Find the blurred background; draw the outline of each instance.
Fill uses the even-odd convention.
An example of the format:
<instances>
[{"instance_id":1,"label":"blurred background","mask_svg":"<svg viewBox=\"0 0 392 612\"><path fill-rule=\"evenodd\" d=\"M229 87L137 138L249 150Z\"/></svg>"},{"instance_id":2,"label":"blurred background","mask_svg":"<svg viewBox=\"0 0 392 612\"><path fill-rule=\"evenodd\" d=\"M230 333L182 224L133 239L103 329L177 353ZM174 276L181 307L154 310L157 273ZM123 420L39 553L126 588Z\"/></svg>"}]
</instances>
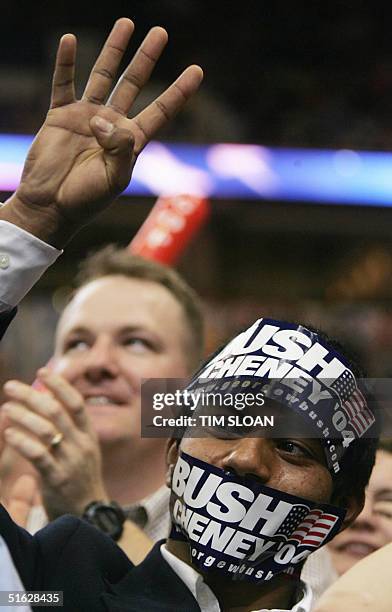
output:
<instances>
[{"instance_id":1,"label":"blurred background","mask_svg":"<svg viewBox=\"0 0 392 612\"><path fill-rule=\"evenodd\" d=\"M94 59L115 18L129 15L137 26L130 50L135 49L150 26L159 24L169 29L170 43L148 87L137 102L135 112L156 95L189 63L199 63L205 71L205 82L199 94L160 137L164 142L197 144L234 143L262 145L266 147L360 151L387 151L392 149L392 46L390 28L392 13L383 3L355 2L298 2L253 0L238 2L179 0L88 3L70 2L16 2L2 6L0 49L0 134L34 134L42 123L49 100L51 74L58 36L70 30L81 40L76 74L80 94ZM258 316L282 317L316 325L344 340L373 376L392 376L392 199L380 202L323 202L322 185L312 201L299 199L211 197L212 218L183 256L178 268L203 297L207 321L207 352ZM70 243L64 254L23 302L17 324L10 328L0 352L1 377L16 376L32 381L36 369L50 357L53 327L72 284L78 261L92 250L112 241L125 246L135 234L157 198L125 196ZM10 195L1 193L2 202Z\"/></svg>"}]
</instances>

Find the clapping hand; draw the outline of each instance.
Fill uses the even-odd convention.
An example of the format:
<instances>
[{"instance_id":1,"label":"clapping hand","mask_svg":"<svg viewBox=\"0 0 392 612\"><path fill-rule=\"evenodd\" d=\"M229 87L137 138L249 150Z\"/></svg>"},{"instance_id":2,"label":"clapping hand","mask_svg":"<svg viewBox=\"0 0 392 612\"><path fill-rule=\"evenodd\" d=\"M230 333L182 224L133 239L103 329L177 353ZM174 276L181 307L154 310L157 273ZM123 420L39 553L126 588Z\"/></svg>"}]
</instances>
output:
<instances>
[{"instance_id":1,"label":"clapping hand","mask_svg":"<svg viewBox=\"0 0 392 612\"><path fill-rule=\"evenodd\" d=\"M78 391L62 377L45 369L40 371L39 380L46 389L45 393L18 381L10 381L5 385L4 390L8 400L1 408L8 422L3 435L9 445L32 464L40 476L42 500L49 518L53 519L65 513L81 515L87 504L96 499L103 500L107 499L101 472L101 455L98 440L86 410L83 398Z\"/></svg>"}]
</instances>

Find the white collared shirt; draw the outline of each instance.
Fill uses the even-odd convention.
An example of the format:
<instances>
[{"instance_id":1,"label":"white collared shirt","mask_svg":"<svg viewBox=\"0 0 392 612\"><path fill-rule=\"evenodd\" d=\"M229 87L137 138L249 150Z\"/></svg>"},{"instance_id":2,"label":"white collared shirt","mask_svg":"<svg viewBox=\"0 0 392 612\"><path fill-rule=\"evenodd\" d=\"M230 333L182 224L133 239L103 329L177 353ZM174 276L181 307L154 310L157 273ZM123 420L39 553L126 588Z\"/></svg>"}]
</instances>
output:
<instances>
[{"instance_id":1,"label":"white collared shirt","mask_svg":"<svg viewBox=\"0 0 392 612\"><path fill-rule=\"evenodd\" d=\"M15 225L0 219L0 312L6 312L16 306L38 280L49 266L55 261L62 252Z\"/></svg>"},{"instance_id":2,"label":"white collared shirt","mask_svg":"<svg viewBox=\"0 0 392 612\"><path fill-rule=\"evenodd\" d=\"M328 546L324 546L311 553L306 560L301 573L301 578L311 587L314 599L313 606L318 599L319 599L323 592L333 584L339 576L333 566L331 556L328 549Z\"/></svg>"},{"instance_id":3,"label":"white collared shirt","mask_svg":"<svg viewBox=\"0 0 392 612\"><path fill-rule=\"evenodd\" d=\"M165 484L152 494L146 497L135 504L130 506L122 507L128 518L136 524L155 542L168 537L171 523L169 510L170 490Z\"/></svg>"},{"instance_id":4,"label":"white collared shirt","mask_svg":"<svg viewBox=\"0 0 392 612\"><path fill-rule=\"evenodd\" d=\"M164 543L161 547L161 552L164 559L192 593L198 604L202 612L222 612L218 600L210 588L204 581L203 577L197 571L170 552ZM311 589L304 583L302 583L303 594L302 599L289 610L277 609L267 609L255 610L251 612L311 612L312 602L313 599Z\"/></svg>"}]
</instances>

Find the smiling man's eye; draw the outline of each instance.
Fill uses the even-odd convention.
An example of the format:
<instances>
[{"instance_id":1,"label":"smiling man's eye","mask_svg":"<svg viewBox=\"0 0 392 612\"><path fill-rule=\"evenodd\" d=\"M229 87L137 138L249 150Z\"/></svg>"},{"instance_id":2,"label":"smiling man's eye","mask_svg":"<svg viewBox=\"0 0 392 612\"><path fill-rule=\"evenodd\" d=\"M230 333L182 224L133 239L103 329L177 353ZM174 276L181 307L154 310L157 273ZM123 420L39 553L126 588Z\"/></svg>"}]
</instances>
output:
<instances>
[{"instance_id":1,"label":"smiling man's eye","mask_svg":"<svg viewBox=\"0 0 392 612\"><path fill-rule=\"evenodd\" d=\"M145 338L139 337L128 337L130 338L125 338L123 341L123 345L132 349L139 351L151 350L153 347L151 342Z\"/></svg>"},{"instance_id":2,"label":"smiling man's eye","mask_svg":"<svg viewBox=\"0 0 392 612\"><path fill-rule=\"evenodd\" d=\"M71 339L66 342L64 348L64 352L75 351L83 351L88 349L89 347L88 342L82 339L73 338L75 339Z\"/></svg>"},{"instance_id":3,"label":"smiling man's eye","mask_svg":"<svg viewBox=\"0 0 392 612\"><path fill-rule=\"evenodd\" d=\"M392 502L379 502L374 505L374 514L387 519L392 520Z\"/></svg>"}]
</instances>

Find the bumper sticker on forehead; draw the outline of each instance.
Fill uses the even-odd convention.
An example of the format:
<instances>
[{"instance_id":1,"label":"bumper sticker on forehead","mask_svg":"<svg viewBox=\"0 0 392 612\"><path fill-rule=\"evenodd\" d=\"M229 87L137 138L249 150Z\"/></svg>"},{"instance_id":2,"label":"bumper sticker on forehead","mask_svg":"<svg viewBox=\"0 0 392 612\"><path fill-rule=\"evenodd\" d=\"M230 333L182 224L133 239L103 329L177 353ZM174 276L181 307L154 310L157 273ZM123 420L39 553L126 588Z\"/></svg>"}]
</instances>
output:
<instances>
[{"instance_id":1,"label":"bumper sticker on forehead","mask_svg":"<svg viewBox=\"0 0 392 612\"><path fill-rule=\"evenodd\" d=\"M218 392L235 393L246 386L250 392L262 392L266 398L277 401L306 419L324 445L328 466L334 476L340 471L340 460L347 449L355 439L370 435L375 422L375 417L356 378L350 368L347 360L317 334L302 326L269 319L259 319L251 327L234 338L197 373L187 390L194 392Z\"/></svg>"},{"instance_id":2,"label":"bumper sticker on forehead","mask_svg":"<svg viewBox=\"0 0 392 612\"><path fill-rule=\"evenodd\" d=\"M242 580L259 583L271 580L275 576L284 572L291 575L298 575L303 562L309 554L334 537L341 527L346 510L326 504L319 504L263 486L255 480L238 476L215 467L182 452L173 472L171 502L172 524L170 538L189 543L192 563L202 572L215 572L232 580Z\"/></svg>"}]
</instances>

